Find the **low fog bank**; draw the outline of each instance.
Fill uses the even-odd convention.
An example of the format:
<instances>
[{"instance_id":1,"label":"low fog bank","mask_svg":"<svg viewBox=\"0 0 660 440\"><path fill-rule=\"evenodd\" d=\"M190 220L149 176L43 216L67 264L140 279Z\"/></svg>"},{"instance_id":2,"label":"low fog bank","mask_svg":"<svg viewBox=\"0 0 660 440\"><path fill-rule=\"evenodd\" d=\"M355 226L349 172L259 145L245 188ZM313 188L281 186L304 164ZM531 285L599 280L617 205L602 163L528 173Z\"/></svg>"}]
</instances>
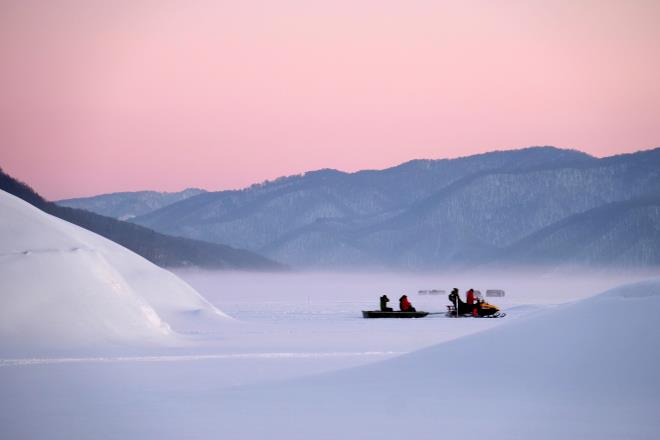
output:
<instances>
[{"instance_id":1,"label":"low fog bank","mask_svg":"<svg viewBox=\"0 0 660 440\"><path fill-rule=\"evenodd\" d=\"M532 296L535 304L558 304L591 296L620 285L660 276L660 270L593 269L589 270L544 270L537 268L520 269L441 272L312 271L296 271L277 273L264 273L181 269L173 271L218 306L231 308L231 304L245 300L256 301L260 300L277 301L279 297L304 302L323 299L361 303L371 301L376 308L378 296L388 294L394 306L400 295L407 294L414 300L427 303L434 297L444 304L451 288L457 287L462 294L471 287L485 293L489 289L500 289L506 291L505 302L523 304ZM421 291L434 289L444 291L434 295L417 293ZM492 298L497 303L500 298Z\"/></svg>"},{"instance_id":2,"label":"low fog bank","mask_svg":"<svg viewBox=\"0 0 660 440\"><path fill-rule=\"evenodd\" d=\"M251 273L241 272L183 270L176 272L213 305L236 319L236 326L212 329L197 335L212 344L199 346L200 351L230 353L337 353L342 352L391 354L409 352L526 318L562 305L584 299L621 285L647 279L659 274L635 272L565 274L561 273L538 274L530 271L433 273L331 272ZM507 314L506 319L458 320L443 319L448 304L447 295L452 287L458 287L464 299L467 288L475 288L485 294L488 289L505 290L505 297L485 298ZM381 294L389 295L391 307L397 309L399 296L407 294L416 309L439 314L419 320L364 320L360 311L378 309ZM362 357L362 361L369 362L377 359ZM442 291L431 295L430 290Z\"/></svg>"}]
</instances>

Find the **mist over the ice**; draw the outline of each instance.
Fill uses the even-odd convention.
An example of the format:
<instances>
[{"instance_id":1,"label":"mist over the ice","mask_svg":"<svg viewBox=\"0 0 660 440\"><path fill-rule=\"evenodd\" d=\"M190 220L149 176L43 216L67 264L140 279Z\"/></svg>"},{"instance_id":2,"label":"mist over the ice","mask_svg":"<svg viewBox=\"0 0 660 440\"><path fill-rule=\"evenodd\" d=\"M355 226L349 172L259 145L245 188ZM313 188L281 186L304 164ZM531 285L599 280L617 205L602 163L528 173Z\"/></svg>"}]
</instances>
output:
<instances>
[{"instance_id":1,"label":"mist over the ice","mask_svg":"<svg viewBox=\"0 0 660 440\"><path fill-rule=\"evenodd\" d=\"M459 289L462 295L470 288L480 290L484 295L488 289L500 289L505 291L505 298L490 298L492 302L550 304L556 304L588 297L619 285L646 279L660 275L660 270L610 270L600 269L543 272L537 268L531 269L520 268L497 271L413 272L341 271L296 271L277 273L254 273L227 271L212 271L189 269L173 271L206 297L230 313L234 305L249 302L266 301L270 303L293 302L304 303L336 301L354 305L357 314L361 307L377 308L379 295L388 294L394 308L399 297L404 294L408 295L415 304L420 304L435 310L444 310L450 290L455 287ZM418 292L436 289L442 292L434 294Z\"/></svg>"}]
</instances>

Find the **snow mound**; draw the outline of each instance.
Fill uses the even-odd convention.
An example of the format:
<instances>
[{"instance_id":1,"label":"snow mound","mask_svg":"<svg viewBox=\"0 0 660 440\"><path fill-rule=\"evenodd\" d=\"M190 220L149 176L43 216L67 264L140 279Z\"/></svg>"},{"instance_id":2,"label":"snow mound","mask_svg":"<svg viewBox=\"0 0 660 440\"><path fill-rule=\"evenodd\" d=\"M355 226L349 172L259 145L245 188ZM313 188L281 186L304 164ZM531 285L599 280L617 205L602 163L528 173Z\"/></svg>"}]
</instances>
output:
<instances>
[{"instance_id":1,"label":"snow mound","mask_svg":"<svg viewBox=\"0 0 660 440\"><path fill-rule=\"evenodd\" d=\"M229 318L209 304L195 291L180 279L130 251L98 235L45 213L4 191L0 191L0 345L3 354L88 347L178 343L177 329L192 312L196 319L185 321L188 330L216 324Z\"/></svg>"},{"instance_id":2,"label":"snow mound","mask_svg":"<svg viewBox=\"0 0 660 440\"><path fill-rule=\"evenodd\" d=\"M369 366L269 386L238 388L220 398L222 404L213 408L229 422L228 436L239 435L243 438L259 438L269 432L278 432L281 438L360 438L397 439L403 436L418 439L452 438L475 439L551 439L564 438L601 439L656 439L660 428L660 324L657 316L660 305L660 279L612 289L599 296L508 322L489 331L472 335ZM240 426L241 430L232 431L232 426ZM250 402L249 408L239 402ZM302 413L304 424L298 418Z\"/></svg>"},{"instance_id":3,"label":"snow mound","mask_svg":"<svg viewBox=\"0 0 660 440\"><path fill-rule=\"evenodd\" d=\"M615 298L623 299L657 297L660 297L660 283L656 280L647 280L622 286L609 290L598 297L598 298L603 300Z\"/></svg>"}]
</instances>

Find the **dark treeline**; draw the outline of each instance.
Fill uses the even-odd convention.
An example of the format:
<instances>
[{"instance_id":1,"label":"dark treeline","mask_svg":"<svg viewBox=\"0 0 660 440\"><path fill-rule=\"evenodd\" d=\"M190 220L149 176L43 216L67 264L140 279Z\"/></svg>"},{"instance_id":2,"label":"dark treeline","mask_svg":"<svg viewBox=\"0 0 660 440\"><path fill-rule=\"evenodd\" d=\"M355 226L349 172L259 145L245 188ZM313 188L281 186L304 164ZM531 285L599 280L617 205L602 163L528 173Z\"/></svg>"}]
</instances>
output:
<instances>
[{"instance_id":1,"label":"dark treeline","mask_svg":"<svg viewBox=\"0 0 660 440\"><path fill-rule=\"evenodd\" d=\"M127 248L162 267L196 267L212 269L273 270L283 270L285 266L249 251L238 249L225 245L178 237L174 237L159 233L145 227L92 213L84 210L59 206L46 200L26 184L8 175L0 167L0 189L17 197L52 215L101 235Z\"/></svg>"}]
</instances>

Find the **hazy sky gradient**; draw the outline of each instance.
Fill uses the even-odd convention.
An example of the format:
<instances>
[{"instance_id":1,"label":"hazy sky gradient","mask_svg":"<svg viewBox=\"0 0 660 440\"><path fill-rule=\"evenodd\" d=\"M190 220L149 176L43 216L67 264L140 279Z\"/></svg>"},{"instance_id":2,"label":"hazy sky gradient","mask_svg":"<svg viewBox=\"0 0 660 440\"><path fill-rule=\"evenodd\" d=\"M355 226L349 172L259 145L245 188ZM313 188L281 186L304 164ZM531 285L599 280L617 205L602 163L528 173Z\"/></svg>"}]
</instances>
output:
<instances>
[{"instance_id":1,"label":"hazy sky gradient","mask_svg":"<svg viewBox=\"0 0 660 440\"><path fill-rule=\"evenodd\" d=\"M235 188L282 175L328 167L349 170L386 167L415 158L440 158L535 145L552 145L575 148L600 156L660 146L660 1L383 1L264 1L66 0L60 1L0 0L0 166L51 199L137 189L177 190L189 186L217 189Z\"/></svg>"}]
</instances>

